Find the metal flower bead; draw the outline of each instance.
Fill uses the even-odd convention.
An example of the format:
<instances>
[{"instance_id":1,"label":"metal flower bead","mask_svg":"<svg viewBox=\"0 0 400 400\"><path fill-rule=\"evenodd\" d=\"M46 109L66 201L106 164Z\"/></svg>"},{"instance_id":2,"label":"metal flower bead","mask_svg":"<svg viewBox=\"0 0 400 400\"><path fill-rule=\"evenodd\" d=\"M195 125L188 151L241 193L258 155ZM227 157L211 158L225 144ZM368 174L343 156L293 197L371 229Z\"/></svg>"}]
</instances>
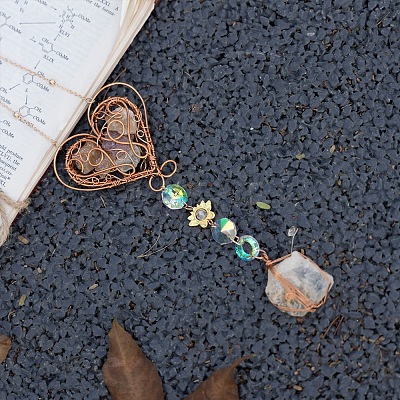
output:
<instances>
[{"instance_id":1,"label":"metal flower bead","mask_svg":"<svg viewBox=\"0 0 400 400\"><path fill-rule=\"evenodd\" d=\"M207 227L210 221L212 221L215 217L215 213L211 211L212 205L210 199L206 202L202 201L193 208L188 218L189 222L189 226L199 226L203 228Z\"/></svg>"}]
</instances>

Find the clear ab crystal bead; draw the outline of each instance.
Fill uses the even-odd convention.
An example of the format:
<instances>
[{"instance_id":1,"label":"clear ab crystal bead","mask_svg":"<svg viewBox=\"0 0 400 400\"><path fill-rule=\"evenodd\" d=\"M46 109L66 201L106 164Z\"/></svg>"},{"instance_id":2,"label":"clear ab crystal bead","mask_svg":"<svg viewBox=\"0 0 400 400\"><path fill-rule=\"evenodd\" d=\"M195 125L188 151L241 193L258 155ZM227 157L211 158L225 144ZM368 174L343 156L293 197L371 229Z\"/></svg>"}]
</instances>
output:
<instances>
[{"instance_id":1,"label":"clear ab crystal bead","mask_svg":"<svg viewBox=\"0 0 400 400\"><path fill-rule=\"evenodd\" d=\"M213 239L217 242L222 245L231 243L235 237L237 233L236 226L232 221L227 218L223 218L215 221L215 226L211 227L212 235Z\"/></svg>"}]
</instances>

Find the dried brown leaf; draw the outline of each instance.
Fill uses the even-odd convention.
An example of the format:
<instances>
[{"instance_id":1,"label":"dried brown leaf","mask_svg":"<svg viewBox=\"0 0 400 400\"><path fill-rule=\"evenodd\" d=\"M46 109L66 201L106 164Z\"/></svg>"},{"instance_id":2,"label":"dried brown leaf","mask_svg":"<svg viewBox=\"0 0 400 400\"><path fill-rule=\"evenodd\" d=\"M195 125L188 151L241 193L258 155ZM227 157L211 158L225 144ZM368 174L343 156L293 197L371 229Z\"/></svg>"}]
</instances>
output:
<instances>
[{"instance_id":1,"label":"dried brown leaf","mask_svg":"<svg viewBox=\"0 0 400 400\"><path fill-rule=\"evenodd\" d=\"M161 379L154 364L145 356L135 341L118 323L115 318L111 329L108 335L110 348L108 352L107 359L103 367L103 371L104 381L111 394L113 400L164 400L164 396Z\"/></svg>"},{"instance_id":2,"label":"dried brown leaf","mask_svg":"<svg viewBox=\"0 0 400 400\"><path fill-rule=\"evenodd\" d=\"M246 359L253 357L251 356L246 356L237 360L227 367L218 369L205 381L198 386L194 392L185 398L185 400L240 400L237 386L234 379L235 369L240 363Z\"/></svg>"},{"instance_id":3,"label":"dried brown leaf","mask_svg":"<svg viewBox=\"0 0 400 400\"><path fill-rule=\"evenodd\" d=\"M0 363L4 361L6 358L8 353L11 348L11 341L7 336L0 334Z\"/></svg>"}]
</instances>

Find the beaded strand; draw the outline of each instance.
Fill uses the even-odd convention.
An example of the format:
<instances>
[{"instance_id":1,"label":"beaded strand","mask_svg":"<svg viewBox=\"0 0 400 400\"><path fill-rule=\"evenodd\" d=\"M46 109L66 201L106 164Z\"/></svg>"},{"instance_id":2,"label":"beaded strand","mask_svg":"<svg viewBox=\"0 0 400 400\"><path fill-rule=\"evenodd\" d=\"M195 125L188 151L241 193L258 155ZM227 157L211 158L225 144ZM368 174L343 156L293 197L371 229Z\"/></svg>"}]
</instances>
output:
<instances>
[{"instance_id":1,"label":"beaded strand","mask_svg":"<svg viewBox=\"0 0 400 400\"><path fill-rule=\"evenodd\" d=\"M266 254L265 250L260 250L259 244L255 238L249 235L237 236L237 230L233 221L225 217L214 221L215 213L211 210L212 206L211 201L202 201L194 207L187 205L188 197L186 190L178 184L170 184L163 189L162 194L162 201L169 209L185 209L190 211L189 220L189 226L199 226L203 228L211 227L212 238L218 243L222 245L231 243L235 243L235 249L236 253L242 260L249 261L259 258L265 258L258 255L261 253ZM250 251L246 252L244 248L246 244L250 247Z\"/></svg>"}]
</instances>

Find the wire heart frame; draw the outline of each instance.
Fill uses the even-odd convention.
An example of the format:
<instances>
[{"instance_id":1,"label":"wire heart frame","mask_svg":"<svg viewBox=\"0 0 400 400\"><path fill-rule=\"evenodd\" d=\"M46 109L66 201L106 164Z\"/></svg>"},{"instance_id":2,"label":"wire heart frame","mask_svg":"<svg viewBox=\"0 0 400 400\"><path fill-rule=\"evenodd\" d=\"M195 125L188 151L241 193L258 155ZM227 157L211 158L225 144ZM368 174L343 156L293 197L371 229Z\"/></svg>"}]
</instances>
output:
<instances>
[{"instance_id":1,"label":"wire heart frame","mask_svg":"<svg viewBox=\"0 0 400 400\"><path fill-rule=\"evenodd\" d=\"M155 150L148 126L147 113L144 100L134 87L126 83L118 82L103 86L95 95L87 110L87 116L91 129L91 133L82 133L72 136L63 142L56 152L53 165L56 176L62 184L69 188L84 191L91 191L114 187L149 177L149 187L155 191L161 191L165 186L165 179L170 177L177 171L177 163L172 160L167 160L159 167L157 161ZM99 102L92 112L95 101L103 91L115 85L125 86L139 98L143 111L127 97L113 96ZM72 183L65 182L57 169L57 159L61 151L66 151L64 167ZM155 187L153 182L154 178L160 178L160 185ZM171 170L167 173L162 173L167 169Z\"/></svg>"}]
</instances>

